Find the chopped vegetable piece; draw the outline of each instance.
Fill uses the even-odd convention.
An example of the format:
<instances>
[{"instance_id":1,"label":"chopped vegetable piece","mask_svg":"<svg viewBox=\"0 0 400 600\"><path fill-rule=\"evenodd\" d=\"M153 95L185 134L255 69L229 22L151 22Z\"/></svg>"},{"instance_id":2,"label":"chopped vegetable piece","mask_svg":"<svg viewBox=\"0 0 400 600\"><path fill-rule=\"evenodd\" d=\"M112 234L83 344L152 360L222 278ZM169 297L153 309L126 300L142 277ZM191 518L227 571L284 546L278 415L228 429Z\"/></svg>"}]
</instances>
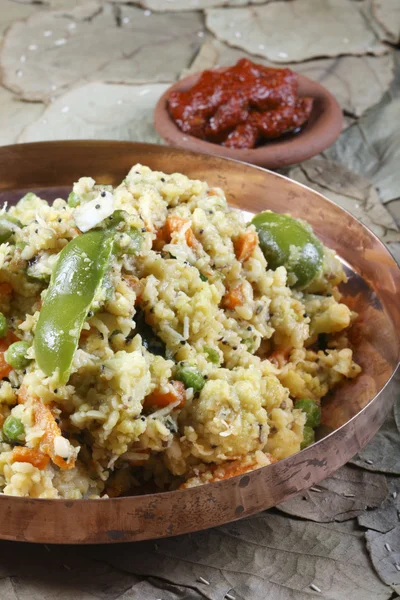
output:
<instances>
[{"instance_id":1,"label":"chopped vegetable piece","mask_svg":"<svg viewBox=\"0 0 400 600\"><path fill-rule=\"evenodd\" d=\"M172 233L180 231L188 222L188 220L177 216L169 216L166 221L165 230L167 235L167 239L170 240ZM192 248L196 247L198 243L197 239L194 234L190 226L185 233L185 239L188 246Z\"/></svg>"},{"instance_id":2,"label":"chopped vegetable piece","mask_svg":"<svg viewBox=\"0 0 400 600\"><path fill-rule=\"evenodd\" d=\"M14 369L24 369L31 363L31 359L27 358L26 354L30 347L30 343L23 341L19 341L10 345L3 355L7 363Z\"/></svg>"},{"instance_id":3,"label":"chopped vegetable piece","mask_svg":"<svg viewBox=\"0 0 400 600\"><path fill-rule=\"evenodd\" d=\"M34 345L36 360L40 368L46 375L51 376L58 370L58 379L61 384L68 381L74 354L77 348L83 324L86 319L97 290L101 286L107 269L110 263L113 240L112 235L104 230L97 230L79 236L70 241L61 252L54 270L51 279L40 313L35 333Z\"/></svg>"},{"instance_id":4,"label":"chopped vegetable piece","mask_svg":"<svg viewBox=\"0 0 400 600\"><path fill-rule=\"evenodd\" d=\"M200 392L205 384L205 379L197 368L188 364L178 364L176 368L176 372L175 374L176 378L184 384L186 388L192 388L196 392Z\"/></svg>"},{"instance_id":5,"label":"chopped vegetable piece","mask_svg":"<svg viewBox=\"0 0 400 600\"><path fill-rule=\"evenodd\" d=\"M314 400L306 398L300 399L295 403L295 408L303 411L306 415L306 426L314 428L320 425L321 421L321 409Z\"/></svg>"},{"instance_id":6,"label":"chopped vegetable piece","mask_svg":"<svg viewBox=\"0 0 400 600\"><path fill-rule=\"evenodd\" d=\"M19 419L11 415L6 418L6 419L3 425L3 433L7 440L12 443L23 442L25 438L25 429L23 424L20 419Z\"/></svg>"},{"instance_id":7,"label":"chopped vegetable piece","mask_svg":"<svg viewBox=\"0 0 400 600\"><path fill-rule=\"evenodd\" d=\"M310 427L309 426L305 426L303 432L303 440L301 443L300 449L302 450L306 448L315 442L315 434L314 430Z\"/></svg>"},{"instance_id":8,"label":"chopped vegetable piece","mask_svg":"<svg viewBox=\"0 0 400 600\"><path fill-rule=\"evenodd\" d=\"M166 348L165 344L153 331L150 325L147 324L145 320L145 314L142 310L138 309L135 317L136 323L136 329L137 333L141 335L143 345L147 350L153 354L162 356L166 357Z\"/></svg>"},{"instance_id":9,"label":"chopped vegetable piece","mask_svg":"<svg viewBox=\"0 0 400 600\"><path fill-rule=\"evenodd\" d=\"M103 221L105 219L113 214L114 210L114 199L113 194L107 191L103 191L94 199L76 208L73 215L75 222L80 231L87 232Z\"/></svg>"},{"instance_id":10,"label":"chopped vegetable piece","mask_svg":"<svg viewBox=\"0 0 400 600\"><path fill-rule=\"evenodd\" d=\"M17 231L21 229L22 225L17 219L6 213L0 213L0 243L4 243Z\"/></svg>"},{"instance_id":11,"label":"chopped vegetable piece","mask_svg":"<svg viewBox=\"0 0 400 600\"><path fill-rule=\"evenodd\" d=\"M223 299L223 307L230 310L234 310L238 306L242 306L245 301L242 284L238 286L227 291Z\"/></svg>"},{"instance_id":12,"label":"chopped vegetable piece","mask_svg":"<svg viewBox=\"0 0 400 600\"><path fill-rule=\"evenodd\" d=\"M11 371L12 371L12 367L6 362L4 354L5 352L12 343L18 340L18 339L13 333L9 331L6 336L0 339L0 380L8 376Z\"/></svg>"},{"instance_id":13,"label":"chopped vegetable piece","mask_svg":"<svg viewBox=\"0 0 400 600\"><path fill-rule=\"evenodd\" d=\"M220 356L217 350L208 346L204 346L204 353L206 354L208 362L219 365L220 363Z\"/></svg>"},{"instance_id":14,"label":"chopped vegetable piece","mask_svg":"<svg viewBox=\"0 0 400 600\"><path fill-rule=\"evenodd\" d=\"M119 233L115 236L114 248L117 254L137 255L141 250L143 242L143 235L140 229L133 227L128 231Z\"/></svg>"},{"instance_id":15,"label":"chopped vegetable piece","mask_svg":"<svg viewBox=\"0 0 400 600\"><path fill-rule=\"evenodd\" d=\"M199 272L199 274L201 281L206 282L208 281L208 277L203 274L204 273Z\"/></svg>"},{"instance_id":16,"label":"chopped vegetable piece","mask_svg":"<svg viewBox=\"0 0 400 600\"><path fill-rule=\"evenodd\" d=\"M8 331L7 319L6 318L3 313L0 312L0 338L4 338Z\"/></svg>"},{"instance_id":17,"label":"chopped vegetable piece","mask_svg":"<svg viewBox=\"0 0 400 600\"><path fill-rule=\"evenodd\" d=\"M256 227L258 234L260 246L268 263L268 268L275 269L283 265L288 271L290 287L303 288L310 284L321 270L323 258L323 248L321 243L313 233L311 229L301 222L285 214L278 214L271 211L264 211L253 218L252 222Z\"/></svg>"},{"instance_id":18,"label":"chopped vegetable piece","mask_svg":"<svg viewBox=\"0 0 400 600\"><path fill-rule=\"evenodd\" d=\"M176 407L181 407L184 405L186 397L185 390L185 385L180 381L170 381L172 388L167 392L161 392L160 390L156 390L146 397L143 404L144 408L148 408L152 406L156 407L161 408L168 406L173 403L177 402L179 399L179 403Z\"/></svg>"},{"instance_id":19,"label":"chopped vegetable piece","mask_svg":"<svg viewBox=\"0 0 400 600\"><path fill-rule=\"evenodd\" d=\"M237 259L242 262L247 261L250 257L253 251L257 245L258 240L257 233L253 231L248 231L241 234L234 243L235 254Z\"/></svg>"},{"instance_id":20,"label":"chopped vegetable piece","mask_svg":"<svg viewBox=\"0 0 400 600\"><path fill-rule=\"evenodd\" d=\"M39 447L40 451L44 453L50 457L53 463L63 469L72 469L75 465L75 457L71 456L67 459L56 453L55 443L57 438L62 436L61 431L55 420L54 416L49 407L42 403L40 399L33 397L29 397L32 401L34 421L35 425L37 425L39 429L43 430L43 434L40 440Z\"/></svg>"},{"instance_id":21,"label":"chopped vegetable piece","mask_svg":"<svg viewBox=\"0 0 400 600\"><path fill-rule=\"evenodd\" d=\"M49 463L50 459L47 455L37 449L33 449L25 447L18 446L13 449L11 456L11 462L18 462L29 463L35 467L41 470L45 469Z\"/></svg>"},{"instance_id":22,"label":"chopped vegetable piece","mask_svg":"<svg viewBox=\"0 0 400 600\"><path fill-rule=\"evenodd\" d=\"M79 197L75 192L71 192L68 197L68 204L71 208L75 208L79 206L81 202L81 201Z\"/></svg>"}]
</instances>

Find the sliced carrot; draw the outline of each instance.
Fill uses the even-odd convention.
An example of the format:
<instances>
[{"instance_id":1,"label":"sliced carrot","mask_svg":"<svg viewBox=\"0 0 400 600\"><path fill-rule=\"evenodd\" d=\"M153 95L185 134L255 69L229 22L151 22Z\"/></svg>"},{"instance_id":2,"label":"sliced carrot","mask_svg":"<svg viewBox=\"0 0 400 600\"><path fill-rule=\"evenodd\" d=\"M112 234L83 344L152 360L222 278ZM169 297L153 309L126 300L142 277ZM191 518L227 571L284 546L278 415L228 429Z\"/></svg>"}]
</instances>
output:
<instances>
[{"instance_id":1,"label":"sliced carrot","mask_svg":"<svg viewBox=\"0 0 400 600\"><path fill-rule=\"evenodd\" d=\"M41 402L39 398L30 395L25 385L21 387L18 394L18 403L22 404L26 402L32 402L34 422L35 425L44 432L40 440L39 447L40 451L50 457L53 463L63 469L72 469L75 465L75 458L71 457L67 460L61 457L55 453L54 444L55 438L62 435L61 430L57 424L54 416L49 407Z\"/></svg>"},{"instance_id":2,"label":"sliced carrot","mask_svg":"<svg viewBox=\"0 0 400 600\"><path fill-rule=\"evenodd\" d=\"M168 392L164 393L159 390L156 390L149 395L144 399L144 408L155 407L162 408L167 406L179 400L181 401L176 407L181 407L184 405L186 396L185 391L185 387L183 383L179 381L171 381L172 387Z\"/></svg>"},{"instance_id":3,"label":"sliced carrot","mask_svg":"<svg viewBox=\"0 0 400 600\"><path fill-rule=\"evenodd\" d=\"M12 371L12 367L6 362L4 355L5 352L12 343L16 342L19 338L9 331L6 336L0 339L0 380L8 376L11 371Z\"/></svg>"},{"instance_id":4,"label":"sliced carrot","mask_svg":"<svg viewBox=\"0 0 400 600\"><path fill-rule=\"evenodd\" d=\"M269 361L279 368L282 368L286 363L293 348L290 346L274 350L271 354L267 357Z\"/></svg>"},{"instance_id":5,"label":"sliced carrot","mask_svg":"<svg viewBox=\"0 0 400 600\"><path fill-rule=\"evenodd\" d=\"M12 294L13 290L12 285L6 282L2 282L4 283L0 283L0 297L3 296L8 296Z\"/></svg>"},{"instance_id":6,"label":"sliced carrot","mask_svg":"<svg viewBox=\"0 0 400 600\"><path fill-rule=\"evenodd\" d=\"M143 283L136 277L132 275L126 274L123 276L123 280L126 282L130 289L131 289L135 292L136 296L135 305L136 305L140 304L142 297L144 289Z\"/></svg>"},{"instance_id":7,"label":"sliced carrot","mask_svg":"<svg viewBox=\"0 0 400 600\"><path fill-rule=\"evenodd\" d=\"M170 240L173 232L179 232L188 222L188 220L174 215L167 218L165 229L167 234L167 238ZM187 245L192 248L196 247L198 245L198 241L195 236L191 227L189 227L185 233L185 237Z\"/></svg>"},{"instance_id":8,"label":"sliced carrot","mask_svg":"<svg viewBox=\"0 0 400 600\"><path fill-rule=\"evenodd\" d=\"M35 467L41 470L45 469L48 464L50 460L49 456L38 450L25 447L18 447L18 446L13 449L11 456L11 462L20 462L29 463Z\"/></svg>"},{"instance_id":9,"label":"sliced carrot","mask_svg":"<svg viewBox=\"0 0 400 600\"><path fill-rule=\"evenodd\" d=\"M153 241L152 248L157 251L161 251L163 247L168 241L166 231L164 227L159 228L155 233L156 237Z\"/></svg>"},{"instance_id":10,"label":"sliced carrot","mask_svg":"<svg viewBox=\"0 0 400 600\"><path fill-rule=\"evenodd\" d=\"M242 284L228 291L223 298L223 307L230 310L234 310L237 306L241 306L244 304L245 300Z\"/></svg>"},{"instance_id":11,"label":"sliced carrot","mask_svg":"<svg viewBox=\"0 0 400 600\"><path fill-rule=\"evenodd\" d=\"M257 233L253 231L248 231L240 234L238 238L234 242L234 248L236 257L239 261L243 262L247 261L250 257L254 249L257 245L258 240Z\"/></svg>"}]
</instances>

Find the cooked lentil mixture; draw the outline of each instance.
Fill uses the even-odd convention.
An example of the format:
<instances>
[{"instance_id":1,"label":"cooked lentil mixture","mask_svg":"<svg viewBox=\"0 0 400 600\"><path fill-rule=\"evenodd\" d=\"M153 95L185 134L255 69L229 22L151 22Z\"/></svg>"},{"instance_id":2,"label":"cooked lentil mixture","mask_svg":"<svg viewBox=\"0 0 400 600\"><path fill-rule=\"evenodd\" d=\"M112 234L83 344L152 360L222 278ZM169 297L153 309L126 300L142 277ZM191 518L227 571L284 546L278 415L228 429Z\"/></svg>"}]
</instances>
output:
<instances>
[{"instance_id":1,"label":"cooked lentil mixture","mask_svg":"<svg viewBox=\"0 0 400 600\"><path fill-rule=\"evenodd\" d=\"M67 199L56 199L52 205L30 192L13 207L4 207L0 214L0 487L3 494L44 498L85 498L125 495L150 484L164 490L195 486L241 474L296 453L314 441L314 430L320 423L320 400L336 385L359 374L345 332L356 316L341 300L338 285L347 279L335 253L322 245L305 222L266 211L247 223L242 213L229 208L223 191L177 173L167 175L136 164L118 187L97 184L91 177L80 178Z\"/></svg>"}]
</instances>

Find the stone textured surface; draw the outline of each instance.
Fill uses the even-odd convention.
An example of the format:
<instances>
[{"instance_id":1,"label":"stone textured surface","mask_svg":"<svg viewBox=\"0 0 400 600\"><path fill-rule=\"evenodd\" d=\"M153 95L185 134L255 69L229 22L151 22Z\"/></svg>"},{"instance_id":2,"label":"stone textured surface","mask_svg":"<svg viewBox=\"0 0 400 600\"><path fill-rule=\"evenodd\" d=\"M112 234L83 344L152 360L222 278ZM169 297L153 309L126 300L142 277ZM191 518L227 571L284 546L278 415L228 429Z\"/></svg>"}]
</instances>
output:
<instances>
[{"instance_id":1,"label":"stone textured surface","mask_svg":"<svg viewBox=\"0 0 400 600\"><path fill-rule=\"evenodd\" d=\"M80 12L73 11L65 12L43 11L24 21L16 22L6 34L0 56L3 84L23 98L29 100L47 100L69 87L83 80L91 79L130 83L172 81L186 65L190 63L201 42L197 34L202 27L201 17L197 12L173 14L153 14L149 19L143 10L133 7L114 7L108 4L101 7L90 4L80 6ZM21 65L21 56L25 56L27 60ZM91 16L87 16L87 7Z\"/></svg>"},{"instance_id":2,"label":"stone textured surface","mask_svg":"<svg viewBox=\"0 0 400 600\"><path fill-rule=\"evenodd\" d=\"M373 15L386 32L385 38L390 42L395 43L400 43L400 2L397 0L372 0L372 7Z\"/></svg>"},{"instance_id":3,"label":"stone textured surface","mask_svg":"<svg viewBox=\"0 0 400 600\"><path fill-rule=\"evenodd\" d=\"M262 56L279 63L296 62L316 57L336 56L344 54L382 54L386 52L386 48L377 38L372 28L362 15L357 3L350 0L296 0L292 2L275 2L262 6L226 9L207 9L207 26L218 38L232 46L241 48L255 55Z\"/></svg>"},{"instance_id":4,"label":"stone textured surface","mask_svg":"<svg viewBox=\"0 0 400 600\"><path fill-rule=\"evenodd\" d=\"M156 101L166 88L167 84L126 85L92 82L73 89L58 98L48 106L40 118L26 127L19 139L22 142L63 139L108 139L145 141L157 143L162 142L153 126L153 113Z\"/></svg>"}]
</instances>

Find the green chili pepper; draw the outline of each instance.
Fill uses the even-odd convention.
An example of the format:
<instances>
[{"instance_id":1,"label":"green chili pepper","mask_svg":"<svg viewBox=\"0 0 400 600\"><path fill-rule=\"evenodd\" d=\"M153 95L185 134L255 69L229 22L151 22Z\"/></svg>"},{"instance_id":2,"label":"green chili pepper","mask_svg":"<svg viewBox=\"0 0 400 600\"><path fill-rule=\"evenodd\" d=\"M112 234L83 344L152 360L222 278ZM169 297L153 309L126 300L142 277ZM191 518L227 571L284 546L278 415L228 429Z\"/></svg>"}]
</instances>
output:
<instances>
[{"instance_id":1,"label":"green chili pepper","mask_svg":"<svg viewBox=\"0 0 400 600\"><path fill-rule=\"evenodd\" d=\"M220 356L217 350L216 349L209 346L204 346L204 353L206 354L208 362L219 365L220 363Z\"/></svg>"},{"instance_id":2,"label":"green chili pepper","mask_svg":"<svg viewBox=\"0 0 400 600\"><path fill-rule=\"evenodd\" d=\"M192 388L196 392L200 392L205 384L205 379L198 369L196 367L186 364L178 364L176 370L175 376L179 381L183 382L186 388Z\"/></svg>"},{"instance_id":3,"label":"green chili pepper","mask_svg":"<svg viewBox=\"0 0 400 600\"><path fill-rule=\"evenodd\" d=\"M306 426L314 428L320 425L321 421L321 410L314 400L306 398L298 400L295 404L295 408L303 411L306 415Z\"/></svg>"},{"instance_id":4,"label":"green chili pepper","mask_svg":"<svg viewBox=\"0 0 400 600\"><path fill-rule=\"evenodd\" d=\"M103 279L110 262L113 243L113 236L107 230L95 230L83 234L71 240L61 252L52 274L50 284L41 309L35 333L34 345L36 359L40 368L46 375L51 376L58 368L60 383L67 383L69 376L73 357L77 347L82 328L98 288L102 285Z\"/></svg>"},{"instance_id":5,"label":"green chili pepper","mask_svg":"<svg viewBox=\"0 0 400 600\"><path fill-rule=\"evenodd\" d=\"M274 269L283 266L287 269L289 277L289 283L291 287L304 288L317 276L322 266L323 254L323 246L313 233L311 229L301 222L285 214L279 214L269 211L265 211L255 216L252 221L257 230L260 246L268 263L268 267ZM292 285L290 279L294 280Z\"/></svg>"},{"instance_id":6,"label":"green chili pepper","mask_svg":"<svg viewBox=\"0 0 400 600\"><path fill-rule=\"evenodd\" d=\"M11 415L5 419L3 426L3 433L7 440L7 441L11 442L24 441L25 428L21 420Z\"/></svg>"},{"instance_id":7,"label":"green chili pepper","mask_svg":"<svg viewBox=\"0 0 400 600\"><path fill-rule=\"evenodd\" d=\"M6 213L0 213L0 243L6 242L14 233L22 228L22 224L17 219Z\"/></svg>"},{"instance_id":8,"label":"green chili pepper","mask_svg":"<svg viewBox=\"0 0 400 600\"><path fill-rule=\"evenodd\" d=\"M303 440L301 443L300 449L302 450L309 446L315 442L315 434L314 430L310 427L309 426L305 426L303 432Z\"/></svg>"},{"instance_id":9,"label":"green chili pepper","mask_svg":"<svg viewBox=\"0 0 400 600\"><path fill-rule=\"evenodd\" d=\"M8 330L7 320L4 314L0 312L0 338L3 338L7 334Z\"/></svg>"},{"instance_id":10,"label":"green chili pepper","mask_svg":"<svg viewBox=\"0 0 400 600\"><path fill-rule=\"evenodd\" d=\"M27 358L26 354L30 347L29 343L25 341L19 341L10 345L4 353L4 358L7 363L14 369L24 369L31 363L31 359Z\"/></svg>"}]
</instances>

